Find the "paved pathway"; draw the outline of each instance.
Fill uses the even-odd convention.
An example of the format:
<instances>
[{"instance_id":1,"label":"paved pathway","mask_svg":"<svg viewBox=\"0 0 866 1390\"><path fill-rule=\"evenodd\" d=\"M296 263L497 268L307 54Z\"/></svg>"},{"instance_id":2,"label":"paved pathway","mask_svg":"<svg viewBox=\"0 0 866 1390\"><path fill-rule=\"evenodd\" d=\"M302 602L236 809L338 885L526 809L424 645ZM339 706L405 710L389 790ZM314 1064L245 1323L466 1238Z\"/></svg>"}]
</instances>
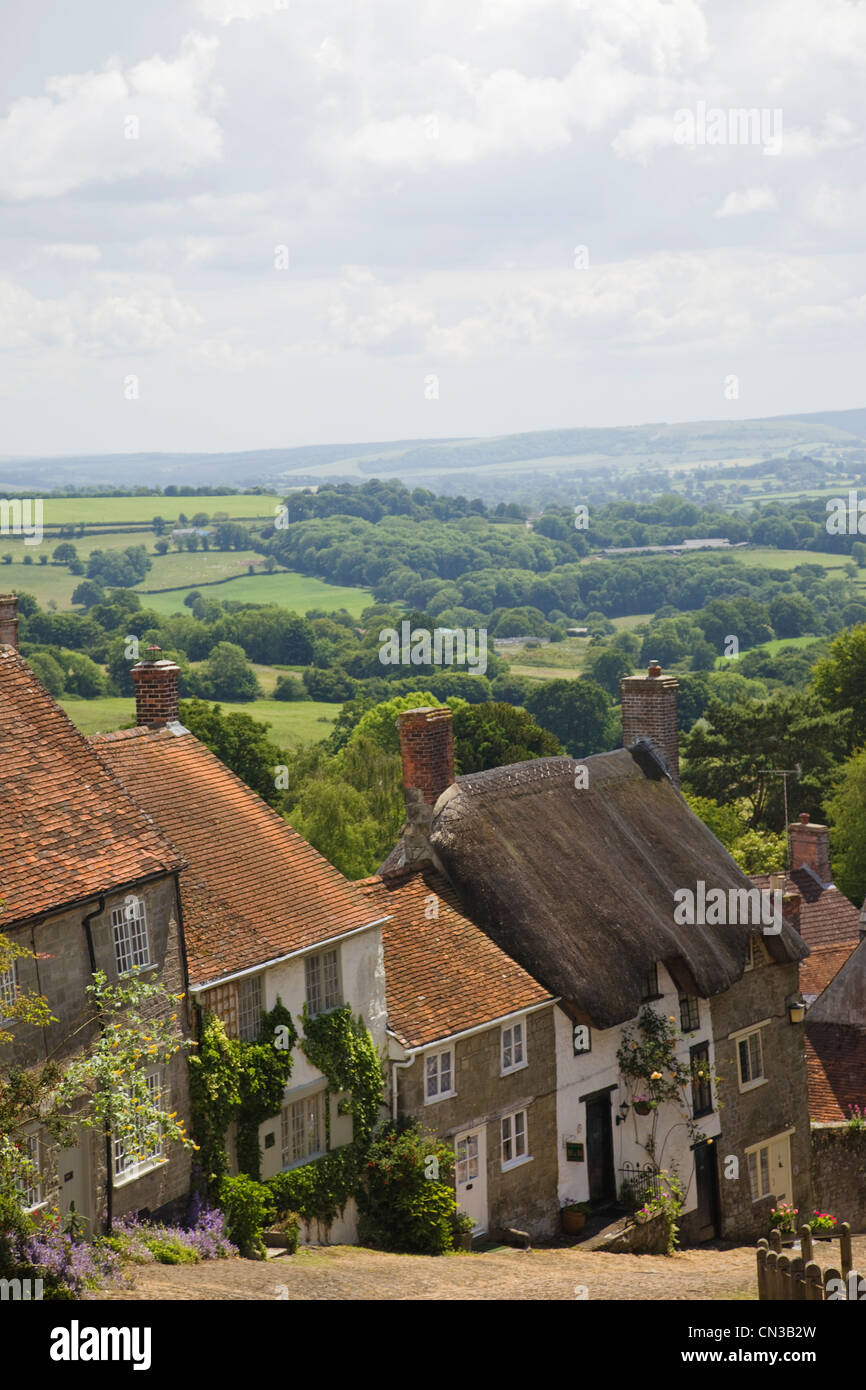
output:
<instances>
[{"instance_id":1,"label":"paved pathway","mask_svg":"<svg viewBox=\"0 0 866 1390\"><path fill-rule=\"evenodd\" d=\"M192 1266L142 1266L133 1272L134 1287L95 1296L110 1299L231 1300L519 1300L629 1299L680 1300L747 1299L756 1298L754 1247L698 1248L667 1257L604 1254L571 1249L521 1251L510 1249L440 1257L400 1256L344 1246L302 1248L295 1256L282 1255L264 1262L242 1260L212 1261ZM861 1238L860 1268L866 1265L866 1238Z\"/></svg>"}]
</instances>

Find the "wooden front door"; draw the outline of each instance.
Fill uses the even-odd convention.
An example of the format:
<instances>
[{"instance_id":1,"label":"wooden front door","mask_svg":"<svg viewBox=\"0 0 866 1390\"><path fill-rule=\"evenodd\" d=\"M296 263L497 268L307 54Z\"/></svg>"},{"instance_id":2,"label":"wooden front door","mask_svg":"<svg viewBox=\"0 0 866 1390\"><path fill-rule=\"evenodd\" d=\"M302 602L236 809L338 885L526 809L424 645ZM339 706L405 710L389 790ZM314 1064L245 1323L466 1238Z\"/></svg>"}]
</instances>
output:
<instances>
[{"instance_id":1,"label":"wooden front door","mask_svg":"<svg viewBox=\"0 0 866 1390\"><path fill-rule=\"evenodd\" d=\"M459 1210L472 1218L475 1223L475 1235L481 1234L487 1230L487 1190L486 1131L483 1125L469 1131L464 1132L455 1136L455 1177L457 1205Z\"/></svg>"},{"instance_id":2,"label":"wooden front door","mask_svg":"<svg viewBox=\"0 0 866 1390\"><path fill-rule=\"evenodd\" d=\"M616 1194L613 1164L613 1154L610 1092L586 1102L587 1159L588 1163L589 1195L591 1201L603 1201L612 1199Z\"/></svg>"},{"instance_id":3,"label":"wooden front door","mask_svg":"<svg viewBox=\"0 0 866 1390\"><path fill-rule=\"evenodd\" d=\"M697 1203L696 1218L697 1240L711 1240L718 1235L719 1220L718 1211L718 1177L716 1161L716 1146L705 1141L695 1145L694 1152Z\"/></svg>"}]
</instances>

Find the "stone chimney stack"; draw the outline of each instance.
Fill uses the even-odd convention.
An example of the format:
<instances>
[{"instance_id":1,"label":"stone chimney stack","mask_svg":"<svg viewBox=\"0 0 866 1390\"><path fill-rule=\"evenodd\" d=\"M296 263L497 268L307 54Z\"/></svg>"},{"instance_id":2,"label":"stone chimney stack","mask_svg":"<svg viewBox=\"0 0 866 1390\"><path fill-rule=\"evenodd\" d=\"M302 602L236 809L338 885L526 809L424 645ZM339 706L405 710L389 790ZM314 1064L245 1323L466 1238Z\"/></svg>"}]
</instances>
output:
<instances>
[{"instance_id":1,"label":"stone chimney stack","mask_svg":"<svg viewBox=\"0 0 866 1390\"><path fill-rule=\"evenodd\" d=\"M829 853L829 830L826 825L810 822L810 814L805 812L800 814L798 822L789 825L789 831L791 854L791 872L804 868L809 868L822 884L832 883L832 875Z\"/></svg>"},{"instance_id":2,"label":"stone chimney stack","mask_svg":"<svg viewBox=\"0 0 866 1390\"><path fill-rule=\"evenodd\" d=\"M420 793L422 801L431 808L442 792L454 782L453 724L451 710L447 707L423 707L402 712L397 718L402 760L403 784L408 806L410 792Z\"/></svg>"},{"instance_id":3,"label":"stone chimney stack","mask_svg":"<svg viewBox=\"0 0 866 1390\"><path fill-rule=\"evenodd\" d=\"M8 645L18 650L18 632L17 595L12 594L0 595L0 645Z\"/></svg>"},{"instance_id":4,"label":"stone chimney stack","mask_svg":"<svg viewBox=\"0 0 866 1390\"><path fill-rule=\"evenodd\" d=\"M167 659L157 660L140 661L132 669L131 673L135 689L137 725L142 726L159 727L178 719L178 680L181 668L175 663ZM160 648L149 648L155 655Z\"/></svg>"},{"instance_id":5,"label":"stone chimney stack","mask_svg":"<svg viewBox=\"0 0 866 1390\"><path fill-rule=\"evenodd\" d=\"M628 748L641 738L649 738L662 756L674 784L679 788L678 734L677 717L677 692L679 684L675 677L663 675L659 662L651 661L646 676L626 676L620 681L623 739L623 746Z\"/></svg>"}]
</instances>

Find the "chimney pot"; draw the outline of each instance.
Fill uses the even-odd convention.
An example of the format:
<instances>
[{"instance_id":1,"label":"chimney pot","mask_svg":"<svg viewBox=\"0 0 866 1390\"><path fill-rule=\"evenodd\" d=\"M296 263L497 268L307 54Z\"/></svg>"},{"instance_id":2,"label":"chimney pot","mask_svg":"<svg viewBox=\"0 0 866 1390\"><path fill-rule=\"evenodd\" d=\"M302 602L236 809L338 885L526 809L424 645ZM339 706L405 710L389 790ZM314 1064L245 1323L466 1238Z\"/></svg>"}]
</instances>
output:
<instances>
[{"instance_id":1,"label":"chimney pot","mask_svg":"<svg viewBox=\"0 0 866 1390\"><path fill-rule=\"evenodd\" d=\"M650 661L647 674L624 677L620 682L623 738L623 745L628 748L641 739L649 739L661 754L674 785L679 786L677 705L678 682L675 677L663 674L660 662Z\"/></svg>"},{"instance_id":2,"label":"chimney pot","mask_svg":"<svg viewBox=\"0 0 866 1390\"><path fill-rule=\"evenodd\" d=\"M137 725L142 726L159 727L178 719L178 680L181 669L175 662L163 659L138 662L131 671L135 689ZM156 652L160 648L148 648Z\"/></svg>"},{"instance_id":3,"label":"chimney pot","mask_svg":"<svg viewBox=\"0 0 866 1390\"><path fill-rule=\"evenodd\" d=\"M398 716L397 723L400 741L404 792L420 791L425 803L432 807L442 792L454 782L453 726L451 710L445 707L424 707L405 711Z\"/></svg>"},{"instance_id":4,"label":"chimney pot","mask_svg":"<svg viewBox=\"0 0 866 1390\"><path fill-rule=\"evenodd\" d=\"M18 630L17 595L13 594L0 595L0 645L8 645L18 650Z\"/></svg>"},{"instance_id":5,"label":"chimney pot","mask_svg":"<svg viewBox=\"0 0 866 1390\"><path fill-rule=\"evenodd\" d=\"M832 873L829 852L829 827L811 821L809 814L804 812L800 814L798 821L789 825L789 831L792 872L807 867L823 885L832 883Z\"/></svg>"}]
</instances>

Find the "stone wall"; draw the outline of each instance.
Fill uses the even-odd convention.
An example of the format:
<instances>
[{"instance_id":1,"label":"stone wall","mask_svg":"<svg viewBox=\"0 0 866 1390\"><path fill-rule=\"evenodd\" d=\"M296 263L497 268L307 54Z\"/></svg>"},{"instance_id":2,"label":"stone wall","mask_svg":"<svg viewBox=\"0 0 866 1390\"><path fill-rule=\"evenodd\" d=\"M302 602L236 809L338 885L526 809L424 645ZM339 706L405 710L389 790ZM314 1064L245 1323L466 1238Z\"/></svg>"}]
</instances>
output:
<instances>
[{"instance_id":1,"label":"stone wall","mask_svg":"<svg viewBox=\"0 0 866 1390\"><path fill-rule=\"evenodd\" d=\"M811 1167L813 1198L812 1209L830 1212L841 1222L848 1221L853 1232L866 1232L866 1131L851 1131L845 1123L813 1126L811 1140Z\"/></svg>"},{"instance_id":2,"label":"stone wall","mask_svg":"<svg viewBox=\"0 0 866 1390\"><path fill-rule=\"evenodd\" d=\"M767 1201L753 1199L746 1149L791 1129L790 1154L794 1206L811 1209L810 1140L803 1026L789 1023L786 1000L798 990L798 965L763 963L748 972L729 990L711 1000L716 1070L722 1081L720 1091L722 1132L716 1143L723 1239L750 1241L766 1234ZM736 1043L728 1034L769 1019L761 1033L765 1083L752 1089L739 1091ZM739 1171L736 1177L725 1177L726 1159L736 1157Z\"/></svg>"},{"instance_id":3,"label":"stone wall","mask_svg":"<svg viewBox=\"0 0 866 1390\"><path fill-rule=\"evenodd\" d=\"M93 980L83 919L99 906L96 900L9 932L9 936L41 957L18 960L19 988L45 996L56 1021L43 1028L16 1022L12 1028L14 1043L3 1051L5 1064L36 1065L50 1056L61 1061L91 1044L96 1035L96 1024L81 1028L92 1011L85 990ZM152 966L142 971L143 979L162 984L170 994L183 995L186 989L175 878L170 876L134 888L135 895L144 900ZM168 1160L134 1179L120 1180L114 1191L114 1215L141 1209L155 1210L177 1206L189 1190L191 1155L176 1144L167 1153ZM68 1156L64 1166L78 1178L85 1173L85 1191L75 1205L98 1224L104 1215L106 1175L105 1142L91 1131L82 1131L80 1154ZM110 981L118 980L111 922L111 910L123 904L126 893L107 894L104 911L90 922L96 969L104 971ZM164 1098L190 1129L187 1053L177 1053L166 1069ZM64 1174L58 1171L56 1153L46 1144L43 1150L43 1200L64 1206ZM190 1017L187 998L181 1004L154 1002L149 1016L178 1014L173 1030L179 1039L190 1035Z\"/></svg>"},{"instance_id":4,"label":"stone wall","mask_svg":"<svg viewBox=\"0 0 866 1390\"><path fill-rule=\"evenodd\" d=\"M424 1056L419 1054L410 1068L397 1072L400 1115L415 1115L422 1125L450 1142L463 1130L485 1126L487 1143L487 1181L488 1231L499 1239L508 1227L527 1231L533 1240L549 1238L558 1230L559 1215L554 1024L552 1006L526 1015L528 1066L501 1076L500 1025L459 1040L455 1043L455 1096L432 1104L424 1104ZM500 1123L502 1116L524 1107L527 1112L528 1149L532 1160L503 1171L500 1160L501 1142ZM443 1050L444 1043L430 1050Z\"/></svg>"}]
</instances>

